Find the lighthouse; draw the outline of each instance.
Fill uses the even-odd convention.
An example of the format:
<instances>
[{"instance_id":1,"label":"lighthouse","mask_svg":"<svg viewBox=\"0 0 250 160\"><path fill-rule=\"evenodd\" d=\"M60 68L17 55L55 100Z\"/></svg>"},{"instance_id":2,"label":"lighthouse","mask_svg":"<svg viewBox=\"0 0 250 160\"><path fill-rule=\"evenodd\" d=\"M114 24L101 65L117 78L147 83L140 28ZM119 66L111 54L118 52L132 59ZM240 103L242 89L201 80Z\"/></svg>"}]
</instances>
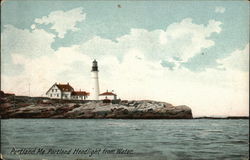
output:
<instances>
[{"instance_id":1,"label":"lighthouse","mask_svg":"<svg viewBox=\"0 0 250 160\"><path fill-rule=\"evenodd\" d=\"M92 99L95 100L99 100L99 86L98 71L98 65L96 60L94 60L92 66L91 74L92 80L93 81L92 84L93 85L92 88L92 92L93 96Z\"/></svg>"}]
</instances>

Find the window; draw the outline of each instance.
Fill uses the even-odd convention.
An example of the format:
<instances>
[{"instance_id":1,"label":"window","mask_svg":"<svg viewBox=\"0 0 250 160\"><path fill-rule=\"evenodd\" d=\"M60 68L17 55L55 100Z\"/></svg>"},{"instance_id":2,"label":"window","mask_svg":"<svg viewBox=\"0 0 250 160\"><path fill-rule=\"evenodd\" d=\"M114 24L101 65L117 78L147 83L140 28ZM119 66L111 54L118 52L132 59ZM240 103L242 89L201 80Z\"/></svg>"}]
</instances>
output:
<instances>
[{"instance_id":1,"label":"window","mask_svg":"<svg viewBox=\"0 0 250 160\"><path fill-rule=\"evenodd\" d=\"M55 89L55 92L57 92L57 89Z\"/></svg>"},{"instance_id":2,"label":"window","mask_svg":"<svg viewBox=\"0 0 250 160\"><path fill-rule=\"evenodd\" d=\"M57 97L59 97L59 94L57 94Z\"/></svg>"},{"instance_id":3,"label":"window","mask_svg":"<svg viewBox=\"0 0 250 160\"><path fill-rule=\"evenodd\" d=\"M52 97L52 94L50 94L50 97Z\"/></svg>"},{"instance_id":4,"label":"window","mask_svg":"<svg viewBox=\"0 0 250 160\"><path fill-rule=\"evenodd\" d=\"M52 93L54 90L55 89L52 89Z\"/></svg>"}]
</instances>

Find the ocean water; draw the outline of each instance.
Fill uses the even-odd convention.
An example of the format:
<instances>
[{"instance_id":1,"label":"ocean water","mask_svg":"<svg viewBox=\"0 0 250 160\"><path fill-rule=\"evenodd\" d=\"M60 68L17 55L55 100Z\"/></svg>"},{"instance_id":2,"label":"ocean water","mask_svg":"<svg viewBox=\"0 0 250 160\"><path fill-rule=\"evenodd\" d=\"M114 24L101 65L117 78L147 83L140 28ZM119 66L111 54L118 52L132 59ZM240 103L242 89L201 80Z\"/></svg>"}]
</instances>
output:
<instances>
[{"instance_id":1,"label":"ocean water","mask_svg":"<svg viewBox=\"0 0 250 160\"><path fill-rule=\"evenodd\" d=\"M12 119L1 120L1 146L3 157L8 160L55 160L59 159L72 160L87 160L102 159L107 160L111 159L120 160L176 160L187 160L191 159L204 160L217 159L240 160L249 159L249 120L214 120L204 119L182 120L126 120L104 119ZM34 150L28 152L27 149Z\"/></svg>"}]
</instances>

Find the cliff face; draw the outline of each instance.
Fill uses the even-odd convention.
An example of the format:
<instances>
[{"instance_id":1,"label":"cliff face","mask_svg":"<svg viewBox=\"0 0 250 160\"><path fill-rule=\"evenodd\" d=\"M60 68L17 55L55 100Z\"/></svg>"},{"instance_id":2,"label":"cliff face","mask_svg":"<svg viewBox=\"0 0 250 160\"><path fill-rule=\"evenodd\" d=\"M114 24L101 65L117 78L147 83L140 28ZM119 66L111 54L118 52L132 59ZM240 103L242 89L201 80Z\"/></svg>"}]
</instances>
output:
<instances>
[{"instance_id":1,"label":"cliff face","mask_svg":"<svg viewBox=\"0 0 250 160\"><path fill-rule=\"evenodd\" d=\"M1 97L1 101L0 114L1 118L105 118L128 119L189 119L193 118L191 109L187 106L184 105L180 106L174 106L168 103L147 100L135 101L122 101L117 104L105 103L98 101L72 101L52 100L44 98L26 97L14 96L12 97Z\"/></svg>"}]
</instances>

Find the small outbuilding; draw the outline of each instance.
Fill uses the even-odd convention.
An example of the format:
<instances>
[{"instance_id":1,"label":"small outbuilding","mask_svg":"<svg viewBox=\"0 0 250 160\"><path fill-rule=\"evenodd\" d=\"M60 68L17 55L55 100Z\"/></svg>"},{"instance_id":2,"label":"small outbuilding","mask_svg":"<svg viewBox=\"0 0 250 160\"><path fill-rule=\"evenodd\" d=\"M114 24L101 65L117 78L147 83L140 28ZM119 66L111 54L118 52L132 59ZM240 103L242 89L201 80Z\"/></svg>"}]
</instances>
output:
<instances>
[{"instance_id":1,"label":"small outbuilding","mask_svg":"<svg viewBox=\"0 0 250 160\"><path fill-rule=\"evenodd\" d=\"M111 92L110 92L107 90L106 92L99 94L99 97L102 97L99 99L104 100L116 100L117 99L117 95L115 93Z\"/></svg>"}]
</instances>

